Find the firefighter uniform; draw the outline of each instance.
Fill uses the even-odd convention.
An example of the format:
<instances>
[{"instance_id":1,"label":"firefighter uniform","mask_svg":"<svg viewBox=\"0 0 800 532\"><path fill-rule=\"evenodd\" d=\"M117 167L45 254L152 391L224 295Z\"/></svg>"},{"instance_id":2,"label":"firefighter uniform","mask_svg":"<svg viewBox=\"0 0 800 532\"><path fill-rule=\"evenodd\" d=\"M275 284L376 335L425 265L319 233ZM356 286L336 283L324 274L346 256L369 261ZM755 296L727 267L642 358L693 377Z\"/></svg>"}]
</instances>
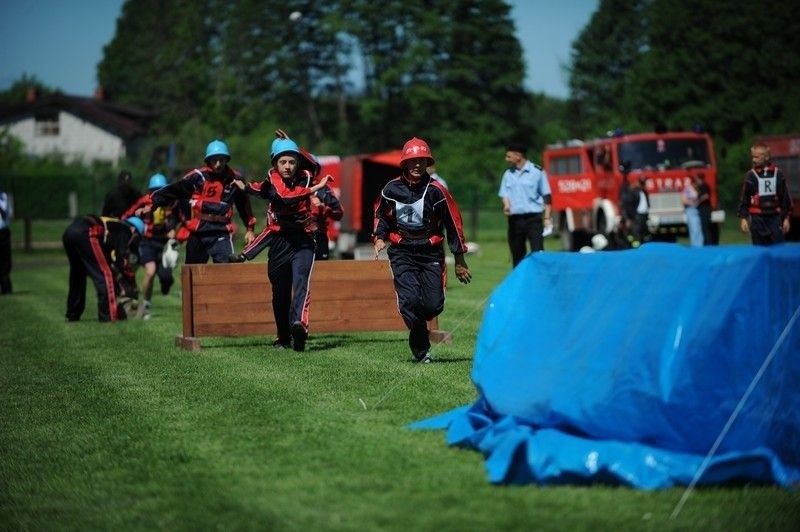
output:
<instances>
[{"instance_id":1,"label":"firefighter uniform","mask_svg":"<svg viewBox=\"0 0 800 532\"><path fill-rule=\"evenodd\" d=\"M390 243L387 252L390 262L399 311L409 331L409 344L413 357L419 362L430 362L430 341L427 322L440 314L444 307L447 275L444 246L446 228L448 245L455 256L462 256L467 251L460 212L454 200L446 188L439 182L434 180L425 172L418 181L412 179L405 173L389 182L383 188L375 210L374 239ZM404 153L409 150L410 154L406 159L429 157L431 161L429 147L420 139L415 138L404 145Z\"/></svg>"},{"instance_id":2,"label":"firefighter uniform","mask_svg":"<svg viewBox=\"0 0 800 532\"><path fill-rule=\"evenodd\" d=\"M272 304L278 337L273 345L283 348L291 346L297 351L304 351L309 326L310 292L310 278L314 262L316 221L313 212L311 197L314 192L312 186L315 164L312 156L289 139L276 139L272 147L273 166L280 156L290 154L298 159L298 167L290 178L283 177L275 167L270 169L267 179L260 183L249 183L244 190L268 201L267 222L263 231L242 251L237 260L251 260L268 246L268 275L272 289Z\"/></svg>"},{"instance_id":3,"label":"firefighter uniform","mask_svg":"<svg viewBox=\"0 0 800 532\"><path fill-rule=\"evenodd\" d=\"M769 245L784 242L785 238L783 227L784 220L791 215L792 205L784 176L781 170L771 162L763 166L755 166L746 174L743 185L737 215L741 218L749 217L749 227L752 243L756 245Z\"/></svg>"},{"instance_id":4,"label":"firefighter uniform","mask_svg":"<svg viewBox=\"0 0 800 532\"><path fill-rule=\"evenodd\" d=\"M169 240L169 233L177 229L180 222L180 215L177 201L166 207L160 207L152 208L152 200L149 194L143 196L123 214L122 219L139 214L145 225L145 230L143 234L139 249L140 264L144 265L150 262L156 262L156 275L159 279L162 294L167 295L174 282L173 270L164 266L162 259L163 251ZM145 294L146 301L149 294ZM145 209L148 205L151 209Z\"/></svg>"},{"instance_id":5,"label":"firefighter uniform","mask_svg":"<svg viewBox=\"0 0 800 532\"><path fill-rule=\"evenodd\" d=\"M87 276L91 277L97 293L98 319L102 322L121 320L128 318L119 298L123 296L131 298L137 297L135 279L131 265L134 261L130 256L135 256L144 222L139 219L124 222L111 218L103 218L92 215L87 215L73 221L66 229L61 238L70 263L69 284L66 313L66 321L78 321L85 309Z\"/></svg>"},{"instance_id":6,"label":"firefighter uniform","mask_svg":"<svg viewBox=\"0 0 800 532\"><path fill-rule=\"evenodd\" d=\"M226 162L221 171L215 172L210 161L215 158L224 157L229 160L230 154L226 145L218 140L213 140L207 147L205 160L206 166L192 170L176 183L165 186L151 193L152 208L171 206L176 201L189 200L191 216L184 224L189 234L186 244L186 264L206 263L210 255L214 263L227 263L233 255L233 244L232 237L235 227L233 223L233 206L235 205L241 219L248 231L252 231L256 223L248 196L236 185L236 181L245 181L241 173L228 167Z\"/></svg>"}]
</instances>

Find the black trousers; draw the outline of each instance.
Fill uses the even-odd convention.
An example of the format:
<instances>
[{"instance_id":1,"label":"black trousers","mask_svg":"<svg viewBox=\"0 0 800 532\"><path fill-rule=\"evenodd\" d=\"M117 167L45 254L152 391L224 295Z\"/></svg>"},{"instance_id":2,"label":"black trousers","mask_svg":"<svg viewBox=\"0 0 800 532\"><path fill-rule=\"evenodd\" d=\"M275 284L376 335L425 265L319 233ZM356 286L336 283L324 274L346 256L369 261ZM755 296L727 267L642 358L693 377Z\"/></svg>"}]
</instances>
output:
<instances>
[{"instance_id":1,"label":"black trousers","mask_svg":"<svg viewBox=\"0 0 800 532\"><path fill-rule=\"evenodd\" d=\"M698 212L701 224L704 242L703 246L708 246L716 244L712 231L711 212L711 208L708 204L703 204L698 207Z\"/></svg>"},{"instance_id":2,"label":"black trousers","mask_svg":"<svg viewBox=\"0 0 800 532\"><path fill-rule=\"evenodd\" d=\"M310 279L314 261L314 238L312 234L296 231L278 231L270 234L267 271L272 287L272 304L279 340L287 345L291 338L291 325L299 321L308 331L310 302Z\"/></svg>"},{"instance_id":3,"label":"black trousers","mask_svg":"<svg viewBox=\"0 0 800 532\"><path fill-rule=\"evenodd\" d=\"M140 244L139 249L139 263L143 266L149 262L155 262L156 266L156 276L158 277L162 294L167 295L171 287L174 283L172 268L164 268L162 259L166 241L151 239L143 239Z\"/></svg>"},{"instance_id":4,"label":"black trousers","mask_svg":"<svg viewBox=\"0 0 800 532\"><path fill-rule=\"evenodd\" d=\"M635 240L641 244L650 240L650 231L647 223L649 218L649 214L643 214L637 213L632 223L631 232Z\"/></svg>"},{"instance_id":5,"label":"black trousers","mask_svg":"<svg viewBox=\"0 0 800 532\"><path fill-rule=\"evenodd\" d=\"M315 260L329 260L330 248L329 243L326 231L317 231L315 234L316 247L315 252Z\"/></svg>"},{"instance_id":6,"label":"black trousers","mask_svg":"<svg viewBox=\"0 0 800 532\"><path fill-rule=\"evenodd\" d=\"M426 322L441 314L444 308L446 273L444 250L442 246L413 246L391 245L387 252L390 260L395 290L397 294L400 314L409 330L409 346L414 357L420 360L430 349L429 333Z\"/></svg>"},{"instance_id":7,"label":"black trousers","mask_svg":"<svg viewBox=\"0 0 800 532\"><path fill-rule=\"evenodd\" d=\"M507 234L509 246L512 258L512 263L515 267L527 254L526 243L530 243L530 252L541 251L544 249L543 227L543 217L542 213L531 213L527 214L517 214L508 216L508 229Z\"/></svg>"},{"instance_id":8,"label":"black trousers","mask_svg":"<svg viewBox=\"0 0 800 532\"><path fill-rule=\"evenodd\" d=\"M5 294L12 294L12 285L10 277L10 273L12 266L11 243L11 233L9 228L7 227L0 229L0 293Z\"/></svg>"},{"instance_id":9,"label":"black trousers","mask_svg":"<svg viewBox=\"0 0 800 532\"><path fill-rule=\"evenodd\" d=\"M126 313L117 300L119 288L104 252L99 233L100 227L83 218L77 218L63 233L62 242L70 264L69 283L65 318L69 321L78 321L85 309L87 276L92 278L97 294L98 319L102 322L106 322L126 319Z\"/></svg>"},{"instance_id":10,"label":"black trousers","mask_svg":"<svg viewBox=\"0 0 800 532\"><path fill-rule=\"evenodd\" d=\"M751 242L755 245L767 246L785 241L785 236L782 229L782 217L777 214L773 215L752 215L750 219L750 226Z\"/></svg>"},{"instance_id":11,"label":"black trousers","mask_svg":"<svg viewBox=\"0 0 800 532\"><path fill-rule=\"evenodd\" d=\"M203 264L207 263L210 256L214 263L228 263L233 252L233 246L231 234L227 233L204 233L199 235L193 232L186 241L186 251L185 264Z\"/></svg>"}]
</instances>

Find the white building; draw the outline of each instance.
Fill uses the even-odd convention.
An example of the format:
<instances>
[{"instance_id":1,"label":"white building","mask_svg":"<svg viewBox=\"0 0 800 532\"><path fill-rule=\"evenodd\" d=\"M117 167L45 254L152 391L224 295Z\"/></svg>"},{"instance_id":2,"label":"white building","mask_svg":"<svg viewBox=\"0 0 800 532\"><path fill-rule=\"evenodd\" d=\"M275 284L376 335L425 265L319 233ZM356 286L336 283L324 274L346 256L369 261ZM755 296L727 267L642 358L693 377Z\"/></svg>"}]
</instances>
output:
<instances>
[{"instance_id":1,"label":"white building","mask_svg":"<svg viewBox=\"0 0 800 532\"><path fill-rule=\"evenodd\" d=\"M61 154L66 161L78 161L89 163L96 161L109 162L116 165L127 155L134 155L144 140L146 123L152 115L140 109L110 102L103 98L103 89L98 89L92 98L57 94L38 96L34 90L28 91L26 101L17 105L0 107L0 129L5 129L24 144L24 153L35 156Z\"/></svg>"}]
</instances>

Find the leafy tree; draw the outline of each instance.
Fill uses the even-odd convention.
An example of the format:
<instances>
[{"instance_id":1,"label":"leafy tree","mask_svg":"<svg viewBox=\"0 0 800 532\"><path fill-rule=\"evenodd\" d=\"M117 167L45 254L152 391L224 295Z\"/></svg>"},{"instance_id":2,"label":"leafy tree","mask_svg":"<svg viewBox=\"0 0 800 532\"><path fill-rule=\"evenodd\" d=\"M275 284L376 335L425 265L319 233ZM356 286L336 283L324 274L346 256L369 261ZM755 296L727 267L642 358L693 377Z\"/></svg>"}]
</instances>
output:
<instances>
[{"instance_id":1,"label":"leafy tree","mask_svg":"<svg viewBox=\"0 0 800 532\"><path fill-rule=\"evenodd\" d=\"M174 131L187 117L203 114L214 95L214 79L215 71L211 51L218 35L217 16L226 4L212 0L181 0L167 3L156 0L128 0L123 6L114 38L104 49L103 58L98 66L98 80L113 100L153 109L158 114L157 131Z\"/></svg>"},{"instance_id":2,"label":"leafy tree","mask_svg":"<svg viewBox=\"0 0 800 532\"><path fill-rule=\"evenodd\" d=\"M616 127L628 127L636 120L620 113L620 104L626 97L629 86L628 74L648 45L646 11L653 0L601 0L599 7L588 24L573 43L572 48L569 84L571 92L571 114L579 129L575 134L579 137L600 135Z\"/></svg>"},{"instance_id":3,"label":"leafy tree","mask_svg":"<svg viewBox=\"0 0 800 532\"><path fill-rule=\"evenodd\" d=\"M32 90L36 91L39 96L43 96L57 92L56 90L46 85L35 76L26 74L23 74L19 79L15 80L9 88L4 91L0 91L0 104L7 105L12 105L19 104L25 101L28 91Z\"/></svg>"},{"instance_id":4,"label":"leafy tree","mask_svg":"<svg viewBox=\"0 0 800 532\"><path fill-rule=\"evenodd\" d=\"M739 3L708 0L670 2L658 0L651 7L649 37L651 47L630 72L631 96L622 111L637 110L645 120L663 120L669 116L675 127L689 127L696 122L708 124L720 138L727 142L735 142L748 132L759 132L784 122L788 102L797 100L800 62L795 51L800 43L798 23L775 23L775 14L781 12L781 6L788 11L790 2L775 2L749 11L744 17ZM691 28L683 31L674 28Z\"/></svg>"},{"instance_id":5,"label":"leafy tree","mask_svg":"<svg viewBox=\"0 0 800 532\"><path fill-rule=\"evenodd\" d=\"M727 0L641 0L634 2L603 0L593 18L573 45L570 83L574 109L597 134L602 122L650 129L658 122L674 128L688 128L698 122L708 125L723 142L735 142L746 135L767 131L786 131L797 128L792 117L796 115L800 93L800 59L796 52L800 43L800 21L790 16L796 3L791 0L779 0L743 12L740 3Z\"/></svg>"}]
</instances>

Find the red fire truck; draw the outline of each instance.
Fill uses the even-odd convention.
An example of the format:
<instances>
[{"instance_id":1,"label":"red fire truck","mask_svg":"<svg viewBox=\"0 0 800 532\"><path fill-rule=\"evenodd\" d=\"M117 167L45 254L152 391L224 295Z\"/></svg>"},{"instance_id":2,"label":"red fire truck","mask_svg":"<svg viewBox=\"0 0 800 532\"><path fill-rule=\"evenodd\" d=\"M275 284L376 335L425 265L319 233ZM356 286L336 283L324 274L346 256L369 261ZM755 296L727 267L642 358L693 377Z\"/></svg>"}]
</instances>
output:
<instances>
[{"instance_id":1,"label":"red fire truck","mask_svg":"<svg viewBox=\"0 0 800 532\"><path fill-rule=\"evenodd\" d=\"M786 179L789 193L793 201L793 208L790 222L791 228L787 240L800 241L800 133L761 137L756 140L764 143L770 148L771 158L776 166L782 170Z\"/></svg>"},{"instance_id":2,"label":"red fire truck","mask_svg":"<svg viewBox=\"0 0 800 532\"><path fill-rule=\"evenodd\" d=\"M565 250L574 250L587 244L592 235L599 233L608 235L616 230L620 221L619 194L623 178L621 165L630 164L629 180L634 183L644 176L650 200L649 225L655 239L674 242L677 236L686 234L686 219L681 198L682 187L697 173L702 173L711 190L712 222L718 224L724 221L725 212L717 209L717 167L712 140L708 134L691 132L665 132L661 133L615 134L604 138L584 141L574 140L547 146L544 152L543 163L551 185L553 218Z\"/></svg>"}]
</instances>

